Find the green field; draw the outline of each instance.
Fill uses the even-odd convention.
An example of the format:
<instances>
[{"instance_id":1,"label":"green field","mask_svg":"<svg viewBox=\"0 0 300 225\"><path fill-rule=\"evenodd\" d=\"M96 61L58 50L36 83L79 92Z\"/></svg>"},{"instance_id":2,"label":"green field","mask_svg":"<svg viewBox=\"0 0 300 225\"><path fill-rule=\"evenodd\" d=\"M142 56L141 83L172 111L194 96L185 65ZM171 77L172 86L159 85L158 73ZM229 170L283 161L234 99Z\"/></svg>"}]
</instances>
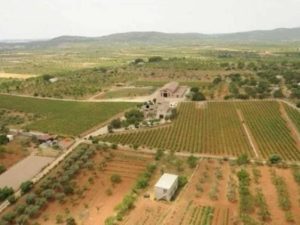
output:
<instances>
[{"instance_id":1,"label":"green field","mask_svg":"<svg viewBox=\"0 0 300 225\"><path fill-rule=\"evenodd\" d=\"M49 100L39 99L20 97L0 95L0 108L2 108L19 111L27 113L32 113L38 116L37 120L28 125L29 129L65 135L78 135L85 131L94 127L95 126L104 122L113 116L131 107L135 107L135 103L93 103L77 102L53 100Z\"/></svg>"},{"instance_id":2,"label":"green field","mask_svg":"<svg viewBox=\"0 0 300 225\"><path fill-rule=\"evenodd\" d=\"M251 147L250 142L243 127L242 122L238 115L238 109L242 112L245 123L249 129L257 145L258 157L264 159L268 158L271 154L278 154L283 158L287 160L300 160L300 151L297 149L295 141L292 137L290 132L279 112L279 104L275 101L245 101L243 102L209 102L202 105L197 105L197 103L182 103L178 109L179 115L173 124L167 127L145 129L140 131L129 132L121 134L116 134L100 137L101 140L125 144L134 144L140 146L147 146L153 148L160 148L178 151L207 154L233 156L237 156L243 153L247 154L252 157L256 157L254 151Z\"/></svg>"}]
</instances>

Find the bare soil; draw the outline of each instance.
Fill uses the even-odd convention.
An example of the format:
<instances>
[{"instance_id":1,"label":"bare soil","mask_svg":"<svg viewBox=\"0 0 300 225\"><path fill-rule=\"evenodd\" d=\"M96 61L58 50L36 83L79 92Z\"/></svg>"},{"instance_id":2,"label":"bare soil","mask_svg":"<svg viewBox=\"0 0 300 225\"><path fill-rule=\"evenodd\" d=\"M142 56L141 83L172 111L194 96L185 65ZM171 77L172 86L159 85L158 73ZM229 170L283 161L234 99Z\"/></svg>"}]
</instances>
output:
<instances>
[{"instance_id":1,"label":"bare soil","mask_svg":"<svg viewBox=\"0 0 300 225\"><path fill-rule=\"evenodd\" d=\"M214 208L213 218L211 224L214 225L223 225L242 224L239 218L239 195L237 186L237 202L230 202L227 198L228 181L230 176L234 178L238 183L236 173L240 170L240 166L231 166L226 162L221 163L215 160L202 160L189 181L185 189L182 190L180 195L173 202L157 201L141 197L136 204L136 207L121 224L128 225L136 225L140 224L149 225L189 225L194 215L194 209L198 207L207 207L209 206ZM262 173L257 184L254 181L252 171L253 165L250 165L246 168L251 176L251 182L250 191L254 197L256 188L262 189L269 210L271 215L271 220L262 222L266 225L271 225L300 224L300 205L298 201L300 195L299 188L293 178L291 169L283 169L275 168L277 174L285 179L288 189L292 206L292 212L295 222L290 224L286 221L284 212L278 207L278 196L275 187L272 182L271 178L270 167L266 166L260 166L256 168ZM217 168L221 168L223 178L218 180L218 190L217 199L211 199L210 193L216 180L216 174ZM258 208L256 207L254 212L249 215L257 221L261 221L258 215ZM203 191L199 191L197 187L200 183Z\"/></svg>"},{"instance_id":2,"label":"bare soil","mask_svg":"<svg viewBox=\"0 0 300 225\"><path fill-rule=\"evenodd\" d=\"M74 217L78 225L88 225L103 224L106 218L114 214L114 208L121 202L123 198L133 186L139 174L145 170L145 166L152 160L152 157L147 155L138 155L134 153L124 153L124 151L114 151L114 156L112 160L108 162L104 170L85 170L81 172L75 181L78 190L82 190L82 195L75 194L64 203L62 204L56 201L50 204L35 222L45 225L51 225L56 224L56 219L57 215L61 215L65 219L69 216ZM122 182L118 184L113 185L110 179L112 174L117 174L121 176ZM95 166L98 165L104 159L103 155L98 154L92 159Z\"/></svg>"}]
</instances>

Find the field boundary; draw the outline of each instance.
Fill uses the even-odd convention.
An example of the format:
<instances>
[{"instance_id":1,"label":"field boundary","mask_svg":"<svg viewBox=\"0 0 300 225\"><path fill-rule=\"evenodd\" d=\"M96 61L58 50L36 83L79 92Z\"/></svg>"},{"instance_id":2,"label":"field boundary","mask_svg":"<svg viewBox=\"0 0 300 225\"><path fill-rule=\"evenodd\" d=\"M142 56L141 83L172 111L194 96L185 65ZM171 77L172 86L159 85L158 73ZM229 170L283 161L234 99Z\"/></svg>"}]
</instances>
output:
<instances>
[{"instance_id":1,"label":"field boundary","mask_svg":"<svg viewBox=\"0 0 300 225\"><path fill-rule=\"evenodd\" d=\"M256 158L259 158L259 153L258 155L259 150L255 140L250 130L245 122L242 111L240 109L236 109L237 113L241 123L242 123L242 125L247 136L247 138L251 146L253 151L255 154Z\"/></svg>"}]
</instances>

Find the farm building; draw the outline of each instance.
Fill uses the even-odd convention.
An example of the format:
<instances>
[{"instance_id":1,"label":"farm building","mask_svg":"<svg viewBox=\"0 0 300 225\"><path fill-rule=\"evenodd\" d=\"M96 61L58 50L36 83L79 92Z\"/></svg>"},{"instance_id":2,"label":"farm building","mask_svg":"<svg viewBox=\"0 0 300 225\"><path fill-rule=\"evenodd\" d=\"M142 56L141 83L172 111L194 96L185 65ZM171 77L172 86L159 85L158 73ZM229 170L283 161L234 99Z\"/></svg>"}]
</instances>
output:
<instances>
[{"instance_id":1,"label":"farm building","mask_svg":"<svg viewBox=\"0 0 300 225\"><path fill-rule=\"evenodd\" d=\"M171 114L170 105L170 103L168 102L161 102L157 103L157 112L156 116L158 119L162 119Z\"/></svg>"},{"instance_id":2,"label":"farm building","mask_svg":"<svg viewBox=\"0 0 300 225\"><path fill-rule=\"evenodd\" d=\"M158 200L164 199L165 200L170 201L173 196L175 193L178 187L178 176L176 175L165 173L164 173L155 185L155 198Z\"/></svg>"},{"instance_id":3,"label":"farm building","mask_svg":"<svg viewBox=\"0 0 300 225\"><path fill-rule=\"evenodd\" d=\"M187 90L187 87L181 86L179 86L179 83L174 81L169 83L168 83L163 86L160 90L160 97L167 98L183 98Z\"/></svg>"},{"instance_id":4,"label":"farm building","mask_svg":"<svg viewBox=\"0 0 300 225\"><path fill-rule=\"evenodd\" d=\"M171 105L170 103L166 101L156 102L148 101L150 102L145 102L143 106L142 105L142 110L145 118L150 118L163 119L167 116L171 115ZM173 104L173 108L175 108L174 106Z\"/></svg>"}]
</instances>

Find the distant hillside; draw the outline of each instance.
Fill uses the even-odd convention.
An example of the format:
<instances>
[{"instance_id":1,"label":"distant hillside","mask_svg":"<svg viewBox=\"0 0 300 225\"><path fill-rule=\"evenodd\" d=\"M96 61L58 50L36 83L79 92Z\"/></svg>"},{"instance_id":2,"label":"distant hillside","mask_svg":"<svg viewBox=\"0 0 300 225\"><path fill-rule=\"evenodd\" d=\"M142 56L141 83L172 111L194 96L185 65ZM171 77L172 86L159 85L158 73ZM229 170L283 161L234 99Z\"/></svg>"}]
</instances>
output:
<instances>
[{"instance_id":1,"label":"distant hillside","mask_svg":"<svg viewBox=\"0 0 300 225\"><path fill-rule=\"evenodd\" d=\"M116 44L142 44L151 45L184 43L187 44L193 44L206 41L207 42L237 42L241 43L246 42L300 42L300 27L298 28L281 28L273 30L267 30L243 32L226 34L216 34L186 33L172 33L150 32L135 32L121 33L98 37L93 38L89 37L73 36L63 36L44 41L38 41L19 43L0 43L0 49L40 48L55 47L61 48L75 46L78 44L91 45L95 44L99 45Z\"/></svg>"}]
</instances>

